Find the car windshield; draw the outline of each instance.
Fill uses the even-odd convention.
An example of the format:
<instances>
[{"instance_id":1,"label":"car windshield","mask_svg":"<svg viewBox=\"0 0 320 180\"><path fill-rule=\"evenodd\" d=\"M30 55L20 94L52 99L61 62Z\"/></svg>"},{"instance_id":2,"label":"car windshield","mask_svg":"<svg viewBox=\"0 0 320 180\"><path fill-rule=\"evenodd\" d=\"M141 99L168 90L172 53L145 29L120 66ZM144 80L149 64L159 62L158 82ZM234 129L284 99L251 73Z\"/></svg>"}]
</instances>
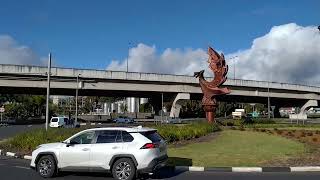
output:
<instances>
[{"instance_id":1,"label":"car windshield","mask_svg":"<svg viewBox=\"0 0 320 180\"><path fill-rule=\"evenodd\" d=\"M52 117L51 122L58 122L58 118L53 118Z\"/></svg>"}]
</instances>

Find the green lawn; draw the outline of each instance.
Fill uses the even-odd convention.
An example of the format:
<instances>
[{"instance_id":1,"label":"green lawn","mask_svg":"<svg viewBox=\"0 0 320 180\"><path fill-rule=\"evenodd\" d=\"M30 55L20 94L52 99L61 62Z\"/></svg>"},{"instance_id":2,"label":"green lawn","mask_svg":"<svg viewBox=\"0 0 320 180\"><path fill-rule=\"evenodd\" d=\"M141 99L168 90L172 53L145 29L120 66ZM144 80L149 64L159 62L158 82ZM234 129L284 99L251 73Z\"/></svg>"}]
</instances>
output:
<instances>
[{"instance_id":1,"label":"green lawn","mask_svg":"<svg viewBox=\"0 0 320 180\"><path fill-rule=\"evenodd\" d=\"M268 160L284 160L290 157L297 156L305 152L306 148L304 144L287 139L278 136L255 132L243 131L226 130L221 132L221 135L210 142L191 144L183 147L177 148L170 147L168 151L170 162L176 165L187 165L211 167L236 166L264 166Z\"/></svg>"}]
</instances>

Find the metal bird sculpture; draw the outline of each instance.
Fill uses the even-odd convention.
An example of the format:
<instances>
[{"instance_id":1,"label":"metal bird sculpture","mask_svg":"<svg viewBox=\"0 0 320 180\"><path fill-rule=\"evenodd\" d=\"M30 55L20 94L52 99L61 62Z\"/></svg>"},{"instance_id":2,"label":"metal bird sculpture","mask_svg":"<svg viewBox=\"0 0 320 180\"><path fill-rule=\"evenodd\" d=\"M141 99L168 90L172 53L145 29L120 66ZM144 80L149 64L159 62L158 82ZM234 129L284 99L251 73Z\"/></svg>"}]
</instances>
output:
<instances>
[{"instance_id":1,"label":"metal bird sculpture","mask_svg":"<svg viewBox=\"0 0 320 180\"><path fill-rule=\"evenodd\" d=\"M227 88L218 88L227 80L228 66L225 61L224 55L222 54L217 53L213 48L209 47L208 50L209 59L208 57L209 68L213 71L214 75L214 79L211 81L206 81L204 77L204 70L197 72L194 73L194 76L199 79L200 86L203 93L202 105L206 113L206 117L209 123L215 122L214 121L214 117L215 111L217 104L215 97L221 95L229 94L231 91Z\"/></svg>"}]
</instances>

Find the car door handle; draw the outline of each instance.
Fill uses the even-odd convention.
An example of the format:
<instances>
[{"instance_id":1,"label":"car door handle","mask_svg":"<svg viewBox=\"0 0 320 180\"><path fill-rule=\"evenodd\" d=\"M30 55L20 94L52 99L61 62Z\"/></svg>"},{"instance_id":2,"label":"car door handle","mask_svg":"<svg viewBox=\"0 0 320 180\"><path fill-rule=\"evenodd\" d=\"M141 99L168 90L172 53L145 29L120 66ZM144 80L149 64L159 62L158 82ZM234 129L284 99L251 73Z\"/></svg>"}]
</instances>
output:
<instances>
[{"instance_id":1,"label":"car door handle","mask_svg":"<svg viewBox=\"0 0 320 180\"><path fill-rule=\"evenodd\" d=\"M91 149L87 148L83 148L85 149L82 149L82 151L89 151Z\"/></svg>"},{"instance_id":2,"label":"car door handle","mask_svg":"<svg viewBox=\"0 0 320 180\"><path fill-rule=\"evenodd\" d=\"M119 147L118 146L114 146L114 147L111 148L113 149L118 149Z\"/></svg>"}]
</instances>

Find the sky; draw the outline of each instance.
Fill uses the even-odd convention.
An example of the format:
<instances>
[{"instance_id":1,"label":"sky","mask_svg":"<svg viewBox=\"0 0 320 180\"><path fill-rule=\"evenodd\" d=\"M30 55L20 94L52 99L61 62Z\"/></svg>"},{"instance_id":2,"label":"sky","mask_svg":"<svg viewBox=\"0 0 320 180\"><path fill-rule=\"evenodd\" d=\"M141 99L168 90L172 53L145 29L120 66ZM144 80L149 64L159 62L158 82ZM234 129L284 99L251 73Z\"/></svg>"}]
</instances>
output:
<instances>
[{"instance_id":1,"label":"sky","mask_svg":"<svg viewBox=\"0 0 320 180\"><path fill-rule=\"evenodd\" d=\"M54 66L75 68L121 70L126 70L126 59L129 58L129 71L190 75L199 70L205 69L208 76L213 75L207 67L207 47L210 46L225 54L230 69L228 78L262 80L309 84L320 86L320 33L317 28L320 23L320 0L271 0L267 1L251 0L165 0L158 1L152 0L110 0L106 1L100 0L85 1L81 0L30 0L26 1L8 0L0 0L0 63L7 64L22 64L45 65L49 51L53 54Z\"/></svg>"}]
</instances>

